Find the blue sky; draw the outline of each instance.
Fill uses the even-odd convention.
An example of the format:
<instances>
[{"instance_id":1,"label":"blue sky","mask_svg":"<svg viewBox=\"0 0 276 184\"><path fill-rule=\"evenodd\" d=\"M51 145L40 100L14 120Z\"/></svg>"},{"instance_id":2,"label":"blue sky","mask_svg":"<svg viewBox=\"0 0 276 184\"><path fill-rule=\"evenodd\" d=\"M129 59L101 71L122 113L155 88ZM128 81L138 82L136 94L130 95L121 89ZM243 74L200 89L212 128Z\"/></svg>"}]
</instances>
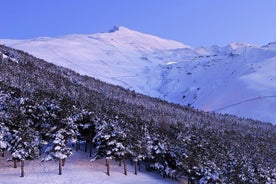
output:
<instances>
[{"instance_id":1,"label":"blue sky","mask_svg":"<svg viewBox=\"0 0 276 184\"><path fill-rule=\"evenodd\" d=\"M115 25L121 25L142 32L159 36L164 38L176 40L192 46L207 46L215 44L223 46L234 41L251 43L260 45L264 45L269 42L276 41L276 0L168 0L0 0L0 38L25 39L41 36L48 36L53 37L76 33L83 34L88 34L107 31Z\"/></svg>"}]
</instances>

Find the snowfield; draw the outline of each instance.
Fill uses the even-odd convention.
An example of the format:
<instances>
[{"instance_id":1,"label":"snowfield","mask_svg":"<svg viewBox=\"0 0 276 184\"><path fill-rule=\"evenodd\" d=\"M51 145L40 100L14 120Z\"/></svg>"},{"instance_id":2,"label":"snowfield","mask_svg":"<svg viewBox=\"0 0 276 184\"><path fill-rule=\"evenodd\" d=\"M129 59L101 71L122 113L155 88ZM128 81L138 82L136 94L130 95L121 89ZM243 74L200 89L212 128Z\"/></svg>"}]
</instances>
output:
<instances>
[{"instance_id":1,"label":"snowfield","mask_svg":"<svg viewBox=\"0 0 276 184\"><path fill-rule=\"evenodd\" d=\"M58 175L58 162L50 161L52 162L40 162L40 160L29 161L25 161L25 174L24 178L20 177L20 165L18 162L18 168L13 168L13 162L7 162L5 158L0 157L0 176L1 174L0 183L3 184L31 184L35 183L44 184L114 184L112 183L121 184L142 184L140 183L147 184L174 184L179 182L168 179L163 179L158 173L154 172L147 172L143 170L136 175L134 175L134 167L129 164L127 166L128 174L127 176L123 174L123 167L119 167L118 164L112 161L110 169L110 176L107 176L106 172L106 168L104 165L104 160L98 160L94 162L90 162L89 154L79 151L73 153L75 154L67 159L62 171L62 175Z\"/></svg>"},{"instance_id":2,"label":"snowfield","mask_svg":"<svg viewBox=\"0 0 276 184\"><path fill-rule=\"evenodd\" d=\"M103 81L124 87L135 91L141 93L183 105L189 105L207 111L213 111L221 113L227 113L250 118L276 123L275 109L276 105L276 50L275 43L270 43L265 46L259 46L248 44L235 43L222 47L216 45L209 47L194 48L171 40L167 40L128 29L124 27L115 27L108 33L102 33L86 35L72 35L56 38L51 38L45 37L28 40L0 40L0 43L19 49L23 50L35 56L58 65L69 68L82 74L94 77Z\"/></svg>"}]
</instances>

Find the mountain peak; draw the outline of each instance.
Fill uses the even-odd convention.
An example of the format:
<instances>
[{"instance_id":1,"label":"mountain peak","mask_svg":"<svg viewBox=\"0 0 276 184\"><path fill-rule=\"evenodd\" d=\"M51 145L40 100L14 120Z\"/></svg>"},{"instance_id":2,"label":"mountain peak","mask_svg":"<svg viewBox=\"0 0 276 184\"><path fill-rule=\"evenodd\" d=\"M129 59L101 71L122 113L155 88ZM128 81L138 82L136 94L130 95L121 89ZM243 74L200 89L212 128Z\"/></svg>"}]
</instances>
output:
<instances>
[{"instance_id":1,"label":"mountain peak","mask_svg":"<svg viewBox=\"0 0 276 184\"><path fill-rule=\"evenodd\" d=\"M116 25L114 26L108 31L109 33L122 32L127 32L125 31L130 32L136 32L133 30L131 30L123 26L120 26Z\"/></svg>"},{"instance_id":2,"label":"mountain peak","mask_svg":"<svg viewBox=\"0 0 276 184\"><path fill-rule=\"evenodd\" d=\"M132 30L123 26L120 26L116 25L108 31L108 33L101 34L97 34L98 36L107 40L116 40L118 44L119 42L122 44L128 45L129 49L131 47L135 47L136 49L149 50L147 51L154 50L171 50L181 48L187 48L192 49L191 47L176 41L172 40L165 39L160 37L148 34L134 30Z\"/></svg>"},{"instance_id":3,"label":"mountain peak","mask_svg":"<svg viewBox=\"0 0 276 184\"><path fill-rule=\"evenodd\" d=\"M118 31L120 28L120 26L116 25L114 26L107 32L112 33Z\"/></svg>"}]
</instances>

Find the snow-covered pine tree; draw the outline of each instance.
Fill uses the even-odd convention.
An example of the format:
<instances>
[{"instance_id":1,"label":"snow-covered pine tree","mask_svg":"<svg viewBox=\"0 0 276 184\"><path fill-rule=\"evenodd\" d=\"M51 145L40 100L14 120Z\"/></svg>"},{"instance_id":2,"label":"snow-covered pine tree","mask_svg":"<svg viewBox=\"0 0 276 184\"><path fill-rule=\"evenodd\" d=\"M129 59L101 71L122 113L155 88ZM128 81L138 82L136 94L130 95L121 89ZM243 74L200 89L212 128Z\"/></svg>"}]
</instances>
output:
<instances>
[{"instance_id":1,"label":"snow-covered pine tree","mask_svg":"<svg viewBox=\"0 0 276 184\"><path fill-rule=\"evenodd\" d=\"M125 127L125 131L127 135L127 138L126 143L127 147L126 148L129 156L132 160L134 163L134 174L137 174L137 169L141 170L140 169L140 163L145 160L147 171L149 168L149 162L153 159L151 149L152 151L152 144L153 142L150 133L149 133L147 125L142 125L144 124L140 122L142 121L140 121L133 123L134 122L129 123L129 121ZM135 134L132 133L135 132Z\"/></svg>"},{"instance_id":2,"label":"snow-covered pine tree","mask_svg":"<svg viewBox=\"0 0 276 184\"><path fill-rule=\"evenodd\" d=\"M101 158L105 158L107 162L107 173L109 173L109 166L108 164L110 159L120 160L123 159L124 163L124 173L127 174L125 160L126 152L125 143L126 135L122 130L120 127L119 122L121 121L117 120L113 121L109 120L111 121L104 121L100 122L100 124L96 126L96 134L93 140L96 143L97 147L96 146L97 151L92 160L95 160Z\"/></svg>"},{"instance_id":3,"label":"snow-covered pine tree","mask_svg":"<svg viewBox=\"0 0 276 184\"><path fill-rule=\"evenodd\" d=\"M154 165L154 169L155 169L160 172L163 176L164 177L165 177L164 174L166 168L168 164L165 156L167 153L166 143L161 140L157 138L156 137L153 141L152 148L152 153Z\"/></svg>"},{"instance_id":4,"label":"snow-covered pine tree","mask_svg":"<svg viewBox=\"0 0 276 184\"><path fill-rule=\"evenodd\" d=\"M45 151L45 153L48 155L42 160L45 161L50 161L52 160L59 161L59 175L63 174L62 173L62 169L61 168L62 164L62 160L66 158L72 154L72 152L70 148L69 149L65 143L65 138L63 134L65 133L65 130L63 129L59 129L53 136L53 141L50 143Z\"/></svg>"},{"instance_id":5,"label":"snow-covered pine tree","mask_svg":"<svg viewBox=\"0 0 276 184\"><path fill-rule=\"evenodd\" d=\"M0 122L0 151L2 155L3 158L4 156L4 152L8 147L8 141L7 141L9 134L8 128L6 127L5 126L3 122Z\"/></svg>"},{"instance_id":6,"label":"snow-covered pine tree","mask_svg":"<svg viewBox=\"0 0 276 184\"><path fill-rule=\"evenodd\" d=\"M28 116L32 113L32 101L27 98L18 98L14 100L12 105L12 109L8 109L9 114L10 112L9 120L7 121L11 134L10 138L8 139L10 147L9 146L10 155L11 153L10 159L14 161L16 168L16 162L21 160L21 177L24 177L24 161L27 159L34 159L39 155L40 151L37 143L36 132L34 128L34 124L32 116Z\"/></svg>"},{"instance_id":7,"label":"snow-covered pine tree","mask_svg":"<svg viewBox=\"0 0 276 184\"><path fill-rule=\"evenodd\" d=\"M88 149L88 145L90 148L90 157L92 157L92 142L93 138L95 135L95 123L96 125L98 120L99 122L99 118L96 117L95 114L89 111L85 110L81 110L81 112L75 113L72 117L72 118L76 123L76 124L78 127L79 135L78 140L84 140L85 142L85 146L84 150L86 153Z\"/></svg>"},{"instance_id":8,"label":"snow-covered pine tree","mask_svg":"<svg viewBox=\"0 0 276 184\"><path fill-rule=\"evenodd\" d=\"M200 181L198 180L202 177L201 166L201 161L199 157L200 154L198 153L202 152L202 146L199 140L201 138L199 138L193 134L188 136L183 139L186 149L187 153L186 151L185 156L182 157L180 161L181 163L180 168L182 169L183 175L188 176L188 179L191 181Z\"/></svg>"},{"instance_id":9,"label":"snow-covered pine tree","mask_svg":"<svg viewBox=\"0 0 276 184\"><path fill-rule=\"evenodd\" d=\"M52 160L59 161L59 175L63 174L62 173L62 165L64 165L65 159L73 154L72 150L69 146L69 144L76 141L75 139L78 132L77 130L77 126L76 125L71 117L64 119L58 124L60 126L55 126L51 128L50 133L51 140L48 145L45 151L46 155L46 157L41 161L50 161Z\"/></svg>"},{"instance_id":10,"label":"snow-covered pine tree","mask_svg":"<svg viewBox=\"0 0 276 184\"><path fill-rule=\"evenodd\" d=\"M8 147L8 141L7 141L10 134L5 122L6 120L7 114L6 107L9 102L10 104L11 99L9 94L3 93L5 92L0 91L0 151L2 155L3 158L4 156L4 152Z\"/></svg>"},{"instance_id":11,"label":"snow-covered pine tree","mask_svg":"<svg viewBox=\"0 0 276 184\"><path fill-rule=\"evenodd\" d=\"M28 159L33 159L39 155L39 150L37 146L36 148L36 139L35 134L33 130L29 128L25 128L23 129L18 130L20 131L13 130L12 135L12 139L10 140L10 144L11 146L9 150L11 154L10 160L11 159L15 161L13 162L20 161L21 161L21 167L22 171L21 173L21 177L24 177L24 161Z\"/></svg>"},{"instance_id":12,"label":"snow-covered pine tree","mask_svg":"<svg viewBox=\"0 0 276 184\"><path fill-rule=\"evenodd\" d=\"M114 159L120 162L123 160L124 172L125 175L127 175L126 162L127 153L125 145L126 145L126 133L122 130L121 125L123 123L121 119L116 118L116 120L112 123L113 127L112 139L115 139L109 142L109 146L113 147L112 148L112 154Z\"/></svg>"}]
</instances>

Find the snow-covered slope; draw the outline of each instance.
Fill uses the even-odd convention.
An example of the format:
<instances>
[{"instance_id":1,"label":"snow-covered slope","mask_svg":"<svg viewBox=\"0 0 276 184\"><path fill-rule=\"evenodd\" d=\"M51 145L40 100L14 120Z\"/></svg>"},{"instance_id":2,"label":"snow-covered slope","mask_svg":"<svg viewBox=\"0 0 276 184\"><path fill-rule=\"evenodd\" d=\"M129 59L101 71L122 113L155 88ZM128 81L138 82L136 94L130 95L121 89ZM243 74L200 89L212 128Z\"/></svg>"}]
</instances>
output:
<instances>
[{"instance_id":1,"label":"snow-covered slope","mask_svg":"<svg viewBox=\"0 0 276 184\"><path fill-rule=\"evenodd\" d=\"M104 160L98 160L94 162L90 162L89 156L83 152L74 152L74 155L67 160L65 166L63 167L63 171L62 176L58 175L58 162L41 162L40 159L30 161L28 160L25 161L25 174L24 178L20 177L20 168L13 168L13 162L7 162L7 157L4 158L0 157L0 161L1 167L0 166L1 175L0 184L32 184L36 183L43 184L130 184L128 183L137 184L175 184L180 183L170 179L163 179L158 173L152 172L146 172L144 168L136 176L134 173L134 168L129 163L127 166L128 175L127 176L123 174L123 168L118 166L118 164L111 160L110 176L107 176L106 172L106 168L104 165Z\"/></svg>"},{"instance_id":2,"label":"snow-covered slope","mask_svg":"<svg viewBox=\"0 0 276 184\"><path fill-rule=\"evenodd\" d=\"M263 47L247 44L234 43L224 47L214 46L206 48L193 48L178 42L164 39L130 30L124 27L115 27L108 33L103 33L87 35L70 35L58 38L39 38L31 40L0 40L0 43L19 49L23 50L45 60L74 70L84 75L88 75L110 83L122 86L141 93L184 105L190 105L203 110L234 114L239 116L248 117L265 121L269 121L275 124L276 120L275 110L276 104L276 43L271 43Z\"/></svg>"}]
</instances>

